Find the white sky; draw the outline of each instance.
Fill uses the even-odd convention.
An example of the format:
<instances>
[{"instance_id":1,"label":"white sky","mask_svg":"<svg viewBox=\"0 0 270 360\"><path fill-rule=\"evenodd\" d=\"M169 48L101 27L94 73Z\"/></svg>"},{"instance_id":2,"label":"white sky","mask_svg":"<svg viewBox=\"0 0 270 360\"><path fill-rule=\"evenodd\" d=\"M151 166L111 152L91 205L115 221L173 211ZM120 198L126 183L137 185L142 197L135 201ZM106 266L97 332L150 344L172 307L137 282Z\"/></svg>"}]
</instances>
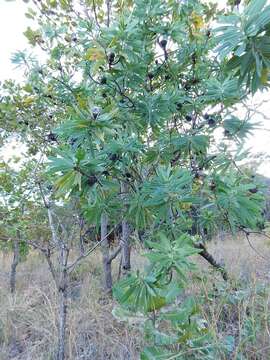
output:
<instances>
[{"instance_id":1,"label":"white sky","mask_svg":"<svg viewBox=\"0 0 270 360\"><path fill-rule=\"evenodd\" d=\"M18 0L10 1L0 0L0 42L1 46L0 61L0 81L10 78L21 79L21 74L19 70L14 68L14 66L10 60L11 54L18 50L22 50L29 47L26 39L23 34L27 26L31 26L31 20L27 19L24 14L28 6L23 0ZM252 148L253 153L263 152L266 153L270 156L270 120L263 120L261 116L256 115L256 120L263 122L263 129L255 131L254 135L247 141L247 146ZM260 111L270 118L270 93L260 94L256 95L255 103L265 100L265 103L260 107ZM260 168L260 172L270 177L270 161L268 161ZM219 5L223 4L225 0L218 0Z\"/></svg>"}]
</instances>

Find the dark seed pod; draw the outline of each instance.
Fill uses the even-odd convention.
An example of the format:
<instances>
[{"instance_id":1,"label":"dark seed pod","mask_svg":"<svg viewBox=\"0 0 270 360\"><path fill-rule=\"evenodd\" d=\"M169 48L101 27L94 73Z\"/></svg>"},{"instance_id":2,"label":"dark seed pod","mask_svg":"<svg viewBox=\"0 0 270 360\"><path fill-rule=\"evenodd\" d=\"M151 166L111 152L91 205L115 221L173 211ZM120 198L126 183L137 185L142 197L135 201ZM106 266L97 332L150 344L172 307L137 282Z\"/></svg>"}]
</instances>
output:
<instances>
[{"instance_id":1,"label":"dark seed pod","mask_svg":"<svg viewBox=\"0 0 270 360\"><path fill-rule=\"evenodd\" d=\"M159 64L158 60L155 60L155 64L158 65L159 65Z\"/></svg>"},{"instance_id":2,"label":"dark seed pod","mask_svg":"<svg viewBox=\"0 0 270 360\"><path fill-rule=\"evenodd\" d=\"M109 160L114 161L115 161L119 160L119 156L116 154L112 154L109 156Z\"/></svg>"},{"instance_id":3,"label":"dark seed pod","mask_svg":"<svg viewBox=\"0 0 270 360\"><path fill-rule=\"evenodd\" d=\"M97 181L97 179L95 175L91 175L93 176L88 176L87 181L87 182L89 186L93 186Z\"/></svg>"},{"instance_id":4,"label":"dark seed pod","mask_svg":"<svg viewBox=\"0 0 270 360\"><path fill-rule=\"evenodd\" d=\"M50 132L47 137L49 141L56 142L57 140L57 135L52 132Z\"/></svg>"},{"instance_id":5,"label":"dark seed pod","mask_svg":"<svg viewBox=\"0 0 270 360\"><path fill-rule=\"evenodd\" d=\"M166 49L167 44L167 40L166 39L162 39L160 42L160 44L161 48Z\"/></svg>"},{"instance_id":6,"label":"dark seed pod","mask_svg":"<svg viewBox=\"0 0 270 360\"><path fill-rule=\"evenodd\" d=\"M103 76L100 81L101 84L103 85L107 83L107 78L104 76Z\"/></svg>"},{"instance_id":7,"label":"dark seed pod","mask_svg":"<svg viewBox=\"0 0 270 360\"><path fill-rule=\"evenodd\" d=\"M197 78L192 78L191 81L193 85L194 83L194 85L200 82L201 81Z\"/></svg>"},{"instance_id":8,"label":"dark seed pod","mask_svg":"<svg viewBox=\"0 0 270 360\"><path fill-rule=\"evenodd\" d=\"M206 35L209 39L211 35L211 32L209 28L206 33Z\"/></svg>"},{"instance_id":9,"label":"dark seed pod","mask_svg":"<svg viewBox=\"0 0 270 360\"><path fill-rule=\"evenodd\" d=\"M103 92L102 95L103 98L107 98L107 96L105 92Z\"/></svg>"},{"instance_id":10,"label":"dark seed pod","mask_svg":"<svg viewBox=\"0 0 270 360\"><path fill-rule=\"evenodd\" d=\"M249 189L250 194L251 193L254 194L258 192L258 188L257 187L253 187L255 188Z\"/></svg>"},{"instance_id":11,"label":"dark seed pod","mask_svg":"<svg viewBox=\"0 0 270 360\"><path fill-rule=\"evenodd\" d=\"M181 110L183 106L182 103L178 103L176 104L176 108L179 112Z\"/></svg>"},{"instance_id":12,"label":"dark seed pod","mask_svg":"<svg viewBox=\"0 0 270 360\"><path fill-rule=\"evenodd\" d=\"M114 61L115 59L115 53L113 52L111 53L110 53L108 58L110 66Z\"/></svg>"},{"instance_id":13,"label":"dark seed pod","mask_svg":"<svg viewBox=\"0 0 270 360\"><path fill-rule=\"evenodd\" d=\"M126 172L125 175L127 178L132 178L132 175L128 172Z\"/></svg>"},{"instance_id":14,"label":"dark seed pod","mask_svg":"<svg viewBox=\"0 0 270 360\"><path fill-rule=\"evenodd\" d=\"M192 122L192 116L190 115L186 115L185 117L186 121L190 122L191 120Z\"/></svg>"},{"instance_id":15,"label":"dark seed pod","mask_svg":"<svg viewBox=\"0 0 270 360\"><path fill-rule=\"evenodd\" d=\"M98 107L93 107L92 110L92 114L94 119L96 120L97 118L100 114L100 108Z\"/></svg>"},{"instance_id":16,"label":"dark seed pod","mask_svg":"<svg viewBox=\"0 0 270 360\"><path fill-rule=\"evenodd\" d=\"M210 116L209 117L209 113L208 115L207 113L203 116L205 120L208 120Z\"/></svg>"},{"instance_id":17,"label":"dark seed pod","mask_svg":"<svg viewBox=\"0 0 270 360\"><path fill-rule=\"evenodd\" d=\"M151 72L148 73L148 77L151 81L154 77L154 74Z\"/></svg>"},{"instance_id":18,"label":"dark seed pod","mask_svg":"<svg viewBox=\"0 0 270 360\"><path fill-rule=\"evenodd\" d=\"M77 42L78 40L76 36L73 36L72 39L73 42Z\"/></svg>"},{"instance_id":19,"label":"dark seed pod","mask_svg":"<svg viewBox=\"0 0 270 360\"><path fill-rule=\"evenodd\" d=\"M208 125L211 127L215 126L216 122L214 118L209 118L208 121Z\"/></svg>"},{"instance_id":20,"label":"dark seed pod","mask_svg":"<svg viewBox=\"0 0 270 360\"><path fill-rule=\"evenodd\" d=\"M216 188L216 184L213 180L209 185L209 189L212 191L214 191Z\"/></svg>"},{"instance_id":21,"label":"dark seed pod","mask_svg":"<svg viewBox=\"0 0 270 360\"><path fill-rule=\"evenodd\" d=\"M104 170L102 174L106 176L110 175L109 174L109 173L106 169L105 172Z\"/></svg>"},{"instance_id":22,"label":"dark seed pod","mask_svg":"<svg viewBox=\"0 0 270 360\"><path fill-rule=\"evenodd\" d=\"M184 88L187 92L188 91L191 89L191 85L187 82L184 86Z\"/></svg>"}]
</instances>

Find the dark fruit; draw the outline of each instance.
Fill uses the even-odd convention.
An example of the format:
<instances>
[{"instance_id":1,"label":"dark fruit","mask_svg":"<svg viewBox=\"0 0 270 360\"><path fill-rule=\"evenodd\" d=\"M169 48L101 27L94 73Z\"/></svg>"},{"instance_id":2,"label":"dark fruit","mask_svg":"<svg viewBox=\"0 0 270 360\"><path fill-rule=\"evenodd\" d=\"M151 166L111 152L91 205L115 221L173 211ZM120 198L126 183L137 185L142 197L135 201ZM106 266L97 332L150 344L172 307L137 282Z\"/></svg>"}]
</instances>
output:
<instances>
[{"instance_id":1,"label":"dark fruit","mask_svg":"<svg viewBox=\"0 0 270 360\"><path fill-rule=\"evenodd\" d=\"M114 62L115 58L115 52L114 54L113 52L109 54L109 59L108 57L109 63L110 64L112 64Z\"/></svg>"},{"instance_id":2,"label":"dark fruit","mask_svg":"<svg viewBox=\"0 0 270 360\"><path fill-rule=\"evenodd\" d=\"M182 103L178 103L176 104L176 108L179 112L181 110L183 106Z\"/></svg>"},{"instance_id":3,"label":"dark fruit","mask_svg":"<svg viewBox=\"0 0 270 360\"><path fill-rule=\"evenodd\" d=\"M154 77L154 74L151 72L148 73L148 77L151 81Z\"/></svg>"},{"instance_id":4,"label":"dark fruit","mask_svg":"<svg viewBox=\"0 0 270 360\"><path fill-rule=\"evenodd\" d=\"M166 39L162 39L160 42L160 46L164 49L166 49L167 44L167 40Z\"/></svg>"},{"instance_id":5,"label":"dark fruit","mask_svg":"<svg viewBox=\"0 0 270 360\"><path fill-rule=\"evenodd\" d=\"M214 181L212 181L209 186L210 190L213 191L216 189L216 185Z\"/></svg>"},{"instance_id":6,"label":"dark fruit","mask_svg":"<svg viewBox=\"0 0 270 360\"><path fill-rule=\"evenodd\" d=\"M250 193L254 194L258 192L258 190L255 186L254 188L250 189L249 190Z\"/></svg>"},{"instance_id":7,"label":"dark fruit","mask_svg":"<svg viewBox=\"0 0 270 360\"><path fill-rule=\"evenodd\" d=\"M190 122L191 120L192 122L192 116L190 115L186 115L185 117L186 121Z\"/></svg>"},{"instance_id":8,"label":"dark fruit","mask_svg":"<svg viewBox=\"0 0 270 360\"><path fill-rule=\"evenodd\" d=\"M88 178L87 182L89 186L93 186L97 181L97 179L95 175L91 176L88 176Z\"/></svg>"},{"instance_id":9,"label":"dark fruit","mask_svg":"<svg viewBox=\"0 0 270 360\"><path fill-rule=\"evenodd\" d=\"M93 106L92 113L93 117L96 121L97 118L100 114L100 108L95 106L94 108Z\"/></svg>"},{"instance_id":10,"label":"dark fruit","mask_svg":"<svg viewBox=\"0 0 270 360\"><path fill-rule=\"evenodd\" d=\"M57 135L51 132L50 132L47 137L49 141L55 142L56 140L57 142Z\"/></svg>"},{"instance_id":11,"label":"dark fruit","mask_svg":"<svg viewBox=\"0 0 270 360\"><path fill-rule=\"evenodd\" d=\"M77 42L78 40L76 36L73 36L72 39L73 42Z\"/></svg>"},{"instance_id":12,"label":"dark fruit","mask_svg":"<svg viewBox=\"0 0 270 360\"><path fill-rule=\"evenodd\" d=\"M125 175L127 178L131 178L133 176L128 172L126 172Z\"/></svg>"},{"instance_id":13,"label":"dark fruit","mask_svg":"<svg viewBox=\"0 0 270 360\"><path fill-rule=\"evenodd\" d=\"M209 117L209 113L208 115L207 113L203 116L205 120L208 120L210 116Z\"/></svg>"},{"instance_id":14,"label":"dark fruit","mask_svg":"<svg viewBox=\"0 0 270 360\"><path fill-rule=\"evenodd\" d=\"M188 83L187 83L184 85L184 89L187 91L191 89L191 85Z\"/></svg>"},{"instance_id":15,"label":"dark fruit","mask_svg":"<svg viewBox=\"0 0 270 360\"><path fill-rule=\"evenodd\" d=\"M200 80L196 78L193 78L191 81L193 85L194 83L194 85L200 82Z\"/></svg>"},{"instance_id":16,"label":"dark fruit","mask_svg":"<svg viewBox=\"0 0 270 360\"><path fill-rule=\"evenodd\" d=\"M211 118L209 118L208 121L208 125L211 127L215 126L216 122L215 119Z\"/></svg>"},{"instance_id":17,"label":"dark fruit","mask_svg":"<svg viewBox=\"0 0 270 360\"><path fill-rule=\"evenodd\" d=\"M109 174L109 173L106 169L105 172L104 170L102 174L106 176L110 175Z\"/></svg>"},{"instance_id":18,"label":"dark fruit","mask_svg":"<svg viewBox=\"0 0 270 360\"><path fill-rule=\"evenodd\" d=\"M101 84L103 85L107 83L107 78L104 76L103 76L100 81Z\"/></svg>"},{"instance_id":19,"label":"dark fruit","mask_svg":"<svg viewBox=\"0 0 270 360\"><path fill-rule=\"evenodd\" d=\"M104 98L108 98L107 97L106 93L102 93L102 97Z\"/></svg>"},{"instance_id":20,"label":"dark fruit","mask_svg":"<svg viewBox=\"0 0 270 360\"><path fill-rule=\"evenodd\" d=\"M109 156L109 160L114 161L115 161L119 160L119 156L116 154L112 154Z\"/></svg>"},{"instance_id":21,"label":"dark fruit","mask_svg":"<svg viewBox=\"0 0 270 360\"><path fill-rule=\"evenodd\" d=\"M158 60L155 60L155 64L158 65L159 65L159 64Z\"/></svg>"}]
</instances>

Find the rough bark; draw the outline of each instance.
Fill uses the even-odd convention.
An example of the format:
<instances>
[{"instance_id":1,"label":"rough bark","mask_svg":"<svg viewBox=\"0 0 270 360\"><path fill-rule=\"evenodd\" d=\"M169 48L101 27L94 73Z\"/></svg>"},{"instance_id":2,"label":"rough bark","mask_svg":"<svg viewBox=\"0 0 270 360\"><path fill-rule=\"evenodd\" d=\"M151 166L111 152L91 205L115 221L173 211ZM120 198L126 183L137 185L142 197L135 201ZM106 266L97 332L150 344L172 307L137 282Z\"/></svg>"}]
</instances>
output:
<instances>
[{"instance_id":1,"label":"rough bark","mask_svg":"<svg viewBox=\"0 0 270 360\"><path fill-rule=\"evenodd\" d=\"M201 250L199 254L200 255L207 261L216 269L220 272L222 276L225 281L228 281L229 278L227 272L223 266L216 261L210 253L209 254L205 246L201 243L199 245L198 243L195 247Z\"/></svg>"}]
</instances>

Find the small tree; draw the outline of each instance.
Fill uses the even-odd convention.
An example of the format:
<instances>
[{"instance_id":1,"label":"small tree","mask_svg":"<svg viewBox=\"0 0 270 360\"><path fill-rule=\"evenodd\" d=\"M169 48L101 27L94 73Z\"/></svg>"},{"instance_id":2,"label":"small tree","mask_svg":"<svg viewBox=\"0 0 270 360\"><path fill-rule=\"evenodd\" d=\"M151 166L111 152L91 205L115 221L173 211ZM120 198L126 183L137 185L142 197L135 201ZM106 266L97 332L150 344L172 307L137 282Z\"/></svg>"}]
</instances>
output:
<instances>
[{"instance_id":1,"label":"small tree","mask_svg":"<svg viewBox=\"0 0 270 360\"><path fill-rule=\"evenodd\" d=\"M265 1L253 0L239 12L233 5L218 12L215 5L197 0L185 1L138 0L130 1L81 1L79 7L75 1L38 2L35 10L29 10L28 16L38 19L39 29L27 29L26 35L32 45L41 47L47 54L49 60L42 66L32 61L28 74L26 87L31 94L26 106L35 107L39 103L42 110L48 106L53 120L60 125L51 133L58 144L50 150L49 172L57 177L55 183L56 196L60 198L79 197L80 208L88 222L102 230L103 262L106 274L106 283L110 288L111 280L107 236L103 237L109 224L112 229L122 224L122 238L120 242L123 269L130 272L130 235L139 233L152 250L147 255L151 264L148 271L124 278L115 289L115 296L129 310L152 314L146 323L150 339L156 346L181 344L187 348L192 340L202 335L199 325L191 319L195 312L193 303L183 305L183 313L160 315L162 319L172 320L176 336L168 337L156 331L160 323L157 319L157 310L174 300L185 285L185 273L193 269L188 256L198 253L220 270L226 279L224 271L206 251L206 235L214 232L218 224L222 224L232 231L255 229L260 220L264 200L257 184L239 170L238 161L243 158L242 143L254 128L254 120L247 115L241 119L235 115L236 106L247 103L249 96L268 86L269 68L270 8ZM168 355L168 351L151 347L143 353L142 359L163 358L175 359L178 355ZM19 64L25 63L25 54L20 53L13 59ZM210 338L202 338L200 344L204 345Z\"/></svg>"}]
</instances>

